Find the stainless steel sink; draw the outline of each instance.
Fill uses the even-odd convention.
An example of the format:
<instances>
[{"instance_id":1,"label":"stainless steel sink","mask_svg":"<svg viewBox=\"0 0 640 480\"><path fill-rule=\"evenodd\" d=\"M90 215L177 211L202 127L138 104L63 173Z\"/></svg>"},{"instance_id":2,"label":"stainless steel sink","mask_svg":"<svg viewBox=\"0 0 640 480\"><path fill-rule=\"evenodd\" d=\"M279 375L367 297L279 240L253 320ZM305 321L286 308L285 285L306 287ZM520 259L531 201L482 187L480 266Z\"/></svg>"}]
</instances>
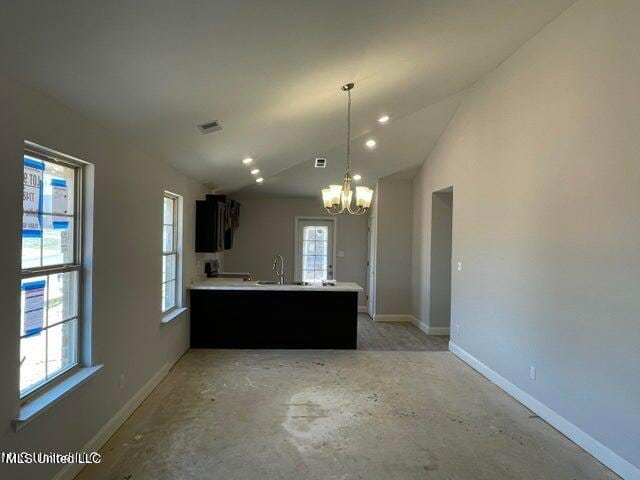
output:
<instances>
[{"instance_id":1,"label":"stainless steel sink","mask_svg":"<svg viewBox=\"0 0 640 480\"><path fill-rule=\"evenodd\" d=\"M293 282L285 282L281 284L280 284L276 281L259 281L258 280L257 285L282 285L289 286L294 285L301 286L310 285L310 283L308 282L299 282L301 281Z\"/></svg>"}]
</instances>

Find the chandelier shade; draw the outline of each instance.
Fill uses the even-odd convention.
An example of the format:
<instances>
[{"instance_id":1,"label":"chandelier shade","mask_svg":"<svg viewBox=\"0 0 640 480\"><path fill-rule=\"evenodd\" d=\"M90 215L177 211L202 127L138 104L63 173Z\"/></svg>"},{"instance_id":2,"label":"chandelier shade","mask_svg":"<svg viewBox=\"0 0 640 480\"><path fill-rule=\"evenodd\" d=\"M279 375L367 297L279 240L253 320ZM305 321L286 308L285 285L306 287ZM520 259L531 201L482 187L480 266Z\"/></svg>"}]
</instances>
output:
<instances>
[{"instance_id":1,"label":"chandelier shade","mask_svg":"<svg viewBox=\"0 0 640 480\"><path fill-rule=\"evenodd\" d=\"M330 214L335 215L343 213L348 213L354 215L361 215L367 212L371 205L373 194L373 190L364 186L357 186L355 189L355 208L352 208L353 192L351 188L352 178L350 174L350 140L351 118L351 91L355 85L352 82L341 87L342 90L347 92L348 96L347 117L347 134L346 157L346 170L342 185L333 184L322 190L322 198L324 207Z\"/></svg>"}]
</instances>

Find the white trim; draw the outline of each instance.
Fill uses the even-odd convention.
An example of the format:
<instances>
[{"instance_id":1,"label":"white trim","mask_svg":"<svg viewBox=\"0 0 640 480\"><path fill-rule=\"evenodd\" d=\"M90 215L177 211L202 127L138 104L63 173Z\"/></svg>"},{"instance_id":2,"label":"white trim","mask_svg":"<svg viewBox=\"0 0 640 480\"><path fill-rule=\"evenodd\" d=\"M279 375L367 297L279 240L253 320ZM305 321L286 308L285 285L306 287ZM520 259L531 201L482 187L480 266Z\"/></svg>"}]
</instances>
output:
<instances>
[{"instance_id":1,"label":"white trim","mask_svg":"<svg viewBox=\"0 0 640 480\"><path fill-rule=\"evenodd\" d=\"M99 451L107 442L110 438L122 425L149 395L166 376L169 372L172 366L172 362L167 362L159 371L155 373L151 379L126 402L123 406L80 450L82 452L92 452ZM85 464L66 464L53 478L53 480L73 480L80 472L83 468Z\"/></svg>"},{"instance_id":2,"label":"white trim","mask_svg":"<svg viewBox=\"0 0 640 480\"><path fill-rule=\"evenodd\" d=\"M430 327L426 324L420 321L415 317L409 314L379 314L372 317L376 322L405 322L413 324L427 335L444 336L448 336L450 333L450 327Z\"/></svg>"},{"instance_id":3,"label":"white trim","mask_svg":"<svg viewBox=\"0 0 640 480\"><path fill-rule=\"evenodd\" d=\"M575 443L602 463L627 480L640 479L640 469L623 458L535 398L500 375L451 341L448 349L456 356L469 365L516 400L531 410L548 423Z\"/></svg>"},{"instance_id":4,"label":"white trim","mask_svg":"<svg viewBox=\"0 0 640 480\"><path fill-rule=\"evenodd\" d=\"M358 306L358 313L368 313L368 308L365 304L365 306L360 305L362 306Z\"/></svg>"},{"instance_id":5,"label":"white trim","mask_svg":"<svg viewBox=\"0 0 640 480\"><path fill-rule=\"evenodd\" d=\"M182 314L184 312L188 310L188 307L173 307L175 308L169 310L165 312L161 320L161 324L166 324L172 321Z\"/></svg>"},{"instance_id":6,"label":"white trim","mask_svg":"<svg viewBox=\"0 0 640 480\"><path fill-rule=\"evenodd\" d=\"M427 327L425 333L429 335L440 336L449 336L450 334L450 328L448 327Z\"/></svg>"},{"instance_id":7,"label":"white trim","mask_svg":"<svg viewBox=\"0 0 640 480\"><path fill-rule=\"evenodd\" d=\"M18 417L12 421L15 431L19 431L36 418L57 403L72 391L90 378L101 369L104 365L97 365L89 367L81 367L77 371L54 386L40 394L21 407Z\"/></svg>"},{"instance_id":8,"label":"white trim","mask_svg":"<svg viewBox=\"0 0 640 480\"><path fill-rule=\"evenodd\" d=\"M164 226L164 199L168 198L174 201L174 232L175 252L169 254L175 254L176 258L175 273L175 305L166 311L162 312L163 317L161 322L166 323L176 317L171 315L175 309L183 309L185 302L184 276L183 271L184 267L183 244L184 240L183 213L183 208L184 200L182 196L169 190L163 190L163 210L162 223ZM164 250L161 256L165 256ZM165 322L165 318L170 319Z\"/></svg>"},{"instance_id":9,"label":"white trim","mask_svg":"<svg viewBox=\"0 0 640 480\"><path fill-rule=\"evenodd\" d=\"M298 273L298 258L300 251L299 240L298 223L301 221L312 220L310 221L316 220L329 221L333 222L333 241L332 250L333 250L332 277L333 281L337 279L337 265L338 235L337 237L338 224L337 217L323 216L294 216L294 281L302 281Z\"/></svg>"},{"instance_id":10,"label":"white trim","mask_svg":"<svg viewBox=\"0 0 640 480\"><path fill-rule=\"evenodd\" d=\"M450 336L450 327L429 327L426 323L422 322L414 316L410 316L411 320L413 324L427 335L442 336Z\"/></svg>"},{"instance_id":11,"label":"white trim","mask_svg":"<svg viewBox=\"0 0 640 480\"><path fill-rule=\"evenodd\" d=\"M376 279L377 257L377 218L375 215L371 215L368 220L367 256L366 280L367 284L367 304L370 317L374 319L376 311L376 297L377 293L376 288L377 277Z\"/></svg>"},{"instance_id":12,"label":"white trim","mask_svg":"<svg viewBox=\"0 0 640 480\"><path fill-rule=\"evenodd\" d=\"M374 317L374 321L379 322L406 322L413 323L411 319L411 315L405 314L376 314Z\"/></svg>"},{"instance_id":13,"label":"white trim","mask_svg":"<svg viewBox=\"0 0 640 480\"><path fill-rule=\"evenodd\" d=\"M413 316L411 316L411 323L413 324L419 329L425 333L427 333L429 328L427 324L423 322L422 322L417 318Z\"/></svg>"}]
</instances>

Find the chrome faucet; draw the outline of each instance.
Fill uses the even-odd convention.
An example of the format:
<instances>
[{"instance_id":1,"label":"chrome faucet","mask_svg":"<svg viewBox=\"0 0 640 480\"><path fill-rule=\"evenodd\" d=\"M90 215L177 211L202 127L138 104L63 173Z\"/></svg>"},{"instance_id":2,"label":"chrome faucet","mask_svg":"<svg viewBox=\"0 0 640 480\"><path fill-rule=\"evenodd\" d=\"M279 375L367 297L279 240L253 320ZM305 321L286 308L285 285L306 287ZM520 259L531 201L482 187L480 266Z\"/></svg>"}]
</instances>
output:
<instances>
[{"instance_id":1,"label":"chrome faucet","mask_svg":"<svg viewBox=\"0 0 640 480\"><path fill-rule=\"evenodd\" d=\"M285 279L284 272L284 260L282 255L276 255L274 259L272 270L274 271L276 278L277 284L281 285L284 284ZM280 269L278 269L278 259L280 262Z\"/></svg>"}]
</instances>

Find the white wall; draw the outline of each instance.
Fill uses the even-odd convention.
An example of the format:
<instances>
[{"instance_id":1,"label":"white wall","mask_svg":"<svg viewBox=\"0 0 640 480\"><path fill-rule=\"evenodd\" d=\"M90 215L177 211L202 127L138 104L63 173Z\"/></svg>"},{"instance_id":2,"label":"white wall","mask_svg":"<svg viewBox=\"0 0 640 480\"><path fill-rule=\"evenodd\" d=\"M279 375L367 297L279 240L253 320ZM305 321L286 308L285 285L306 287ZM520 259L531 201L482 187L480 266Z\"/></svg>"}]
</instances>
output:
<instances>
[{"instance_id":1,"label":"white wall","mask_svg":"<svg viewBox=\"0 0 640 480\"><path fill-rule=\"evenodd\" d=\"M253 279L274 280L272 266L275 255L283 255L285 262L285 276L291 282L294 278L295 216L330 216L323 208L320 196L313 198L293 197L289 198L261 196L234 197L233 198L241 203L240 218L240 225L235 233L233 249L225 252L225 271L250 272ZM337 218L337 245L333 246L338 251L344 251L344 257L338 257L336 264L336 277L337 281L354 282L366 289L367 233L367 216L340 215L332 218ZM366 305L365 293L361 293L358 305Z\"/></svg>"},{"instance_id":2,"label":"white wall","mask_svg":"<svg viewBox=\"0 0 640 480\"><path fill-rule=\"evenodd\" d=\"M431 192L453 185L453 263L463 260L463 272L453 271L452 341L494 371L616 453L621 472L626 464L628 479L640 473L623 460L640 467L640 156L640 2L634 0L578 1L472 89L414 181L414 265L412 286L413 314L428 324ZM537 367L537 379L528 378L531 365Z\"/></svg>"},{"instance_id":3,"label":"white wall","mask_svg":"<svg viewBox=\"0 0 640 480\"><path fill-rule=\"evenodd\" d=\"M0 76L0 159L2 167L0 178L0 196L3 207L3 233L0 237L0 304L3 310L0 331L0 451L77 451L163 366L178 359L188 347L188 315L184 314L168 325L161 325L161 235L163 189L167 189L184 196L184 278L187 283L195 273L194 224L195 200L206 193L206 188L128 144L126 140L110 133L101 126L30 89ZM93 270L93 306L94 362L105 366L96 375L18 432L12 431L11 422L19 413L18 382L22 181L23 140L29 140L95 164L95 205ZM8 467L0 464L0 478L15 479L49 479L61 467L53 465ZM119 390L119 374L125 373L124 390Z\"/></svg>"},{"instance_id":4,"label":"white wall","mask_svg":"<svg viewBox=\"0 0 640 480\"><path fill-rule=\"evenodd\" d=\"M376 209L374 213L377 217L376 266L376 315L377 319L383 319L385 315L409 315L411 303L412 241L412 181L390 178L384 178L379 180L376 186Z\"/></svg>"}]
</instances>

